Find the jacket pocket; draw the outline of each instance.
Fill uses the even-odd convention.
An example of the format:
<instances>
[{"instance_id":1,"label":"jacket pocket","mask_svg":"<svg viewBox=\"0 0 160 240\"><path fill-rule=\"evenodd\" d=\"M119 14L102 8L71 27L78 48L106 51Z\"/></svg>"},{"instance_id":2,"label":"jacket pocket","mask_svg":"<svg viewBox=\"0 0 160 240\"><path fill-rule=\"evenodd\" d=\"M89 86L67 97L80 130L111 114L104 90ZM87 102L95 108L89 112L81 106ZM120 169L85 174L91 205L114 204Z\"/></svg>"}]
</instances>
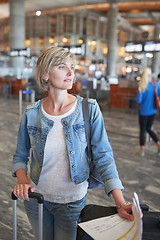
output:
<instances>
[{"instance_id":1,"label":"jacket pocket","mask_svg":"<svg viewBox=\"0 0 160 240\"><path fill-rule=\"evenodd\" d=\"M30 126L28 126L28 131L30 139L31 147L35 144L37 140L39 135L40 135L40 129L36 127Z\"/></svg>"},{"instance_id":2,"label":"jacket pocket","mask_svg":"<svg viewBox=\"0 0 160 240\"><path fill-rule=\"evenodd\" d=\"M77 124L73 125L74 132L75 132L77 137L79 138L81 142L85 143L86 142L85 129L85 125L83 124Z\"/></svg>"}]
</instances>

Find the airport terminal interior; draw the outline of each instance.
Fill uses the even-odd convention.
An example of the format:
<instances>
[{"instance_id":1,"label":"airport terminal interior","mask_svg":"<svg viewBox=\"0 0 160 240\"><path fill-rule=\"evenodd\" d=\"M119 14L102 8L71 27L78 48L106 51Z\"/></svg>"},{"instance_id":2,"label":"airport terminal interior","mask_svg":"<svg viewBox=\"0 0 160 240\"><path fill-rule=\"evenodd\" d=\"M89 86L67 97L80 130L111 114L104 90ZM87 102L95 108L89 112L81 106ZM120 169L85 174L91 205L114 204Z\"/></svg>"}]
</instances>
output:
<instances>
[{"instance_id":1,"label":"airport terminal interior","mask_svg":"<svg viewBox=\"0 0 160 240\"><path fill-rule=\"evenodd\" d=\"M13 202L11 198L11 193L17 181L12 176L12 159L15 152L18 129L21 116L27 105L46 96L36 85L35 76L35 67L38 57L42 50L50 46L60 46L72 52L76 57L76 64L75 69L76 81L70 92L82 96L96 99L102 111L106 130L113 149L113 152L120 178L124 186L124 195L126 202L132 202L133 194L137 193L141 204L148 204L150 211L160 211L160 158L157 154L156 144L146 133L145 156L139 155L139 123L138 118L139 106L136 101L139 80L143 69L148 67L152 70L153 76L160 84L160 1L108 0L67 0L57 0L53 1L47 0L0 0L0 119L0 130L1 134L0 149L1 178L0 211L0 240L6 240L13 239ZM24 209L23 200L18 200L18 206L17 210L18 216L18 240L30 240L34 239L32 231ZM114 200L106 195L103 188L98 189L89 189L87 195L87 203L105 206L115 206ZM160 139L160 113L156 113L153 129Z\"/></svg>"}]
</instances>

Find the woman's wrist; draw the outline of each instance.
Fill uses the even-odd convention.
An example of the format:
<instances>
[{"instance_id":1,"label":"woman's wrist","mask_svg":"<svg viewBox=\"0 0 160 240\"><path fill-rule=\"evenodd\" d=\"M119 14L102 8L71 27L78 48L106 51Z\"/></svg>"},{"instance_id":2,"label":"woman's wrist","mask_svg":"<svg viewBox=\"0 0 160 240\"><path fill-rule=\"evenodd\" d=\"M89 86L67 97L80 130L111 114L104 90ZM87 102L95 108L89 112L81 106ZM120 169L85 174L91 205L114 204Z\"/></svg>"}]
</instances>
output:
<instances>
[{"instance_id":1,"label":"woman's wrist","mask_svg":"<svg viewBox=\"0 0 160 240\"><path fill-rule=\"evenodd\" d=\"M121 203L117 205L116 204L117 213L118 211L121 207L125 205L129 205L131 203L129 202L125 203Z\"/></svg>"},{"instance_id":2,"label":"woman's wrist","mask_svg":"<svg viewBox=\"0 0 160 240\"><path fill-rule=\"evenodd\" d=\"M121 203L116 206L117 211L117 213L119 209L124 205L126 204L123 203L122 205Z\"/></svg>"}]
</instances>

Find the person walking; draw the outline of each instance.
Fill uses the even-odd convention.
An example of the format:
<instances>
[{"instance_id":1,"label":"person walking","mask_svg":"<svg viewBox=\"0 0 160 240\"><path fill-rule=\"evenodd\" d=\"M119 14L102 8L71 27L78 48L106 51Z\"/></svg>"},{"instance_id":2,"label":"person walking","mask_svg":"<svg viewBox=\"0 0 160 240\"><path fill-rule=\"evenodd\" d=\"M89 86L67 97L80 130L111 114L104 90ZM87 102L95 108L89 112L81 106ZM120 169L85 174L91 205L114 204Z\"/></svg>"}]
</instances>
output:
<instances>
[{"instance_id":1,"label":"person walking","mask_svg":"<svg viewBox=\"0 0 160 240\"><path fill-rule=\"evenodd\" d=\"M83 208L86 204L86 197L88 186L89 170L89 160L87 154L87 143L85 133L85 128L82 109L82 97L70 94L67 91L71 89L74 81L75 57L72 53L62 48L52 46L44 50L39 56L36 67L36 80L39 87L43 90L48 92L48 96L38 101L27 107L22 117L18 133L17 148L16 152L13 157L13 176L17 177L18 183L14 186L13 193L19 198L24 200L25 208L36 239L38 239L37 224L38 226L38 205L37 201L28 197L28 189L32 192L36 191L43 194L44 198L44 219L43 230L44 240L76 240L77 228L77 221ZM122 191L123 187L117 171L112 149L105 130L103 117L98 104L95 99L88 99L89 110L91 118L91 147L93 156L93 160L105 184L105 191L108 196L113 196L119 215L129 220L133 220L132 209L132 204L127 205L124 199ZM31 163L29 172L27 172L27 166L30 159Z\"/></svg>"},{"instance_id":2,"label":"person walking","mask_svg":"<svg viewBox=\"0 0 160 240\"><path fill-rule=\"evenodd\" d=\"M157 91L157 95L160 96L160 86L157 81L153 80L152 79L152 72L150 68L144 68L142 74L141 80L139 81L139 85L138 92L136 100L140 105L139 112L139 121L140 133L139 137L140 147L139 152L141 156L145 155L144 149L145 143L145 132L147 132L157 145L157 155L160 155L160 142L157 135L155 133L152 128L156 113L157 113L157 109L155 108L154 99L154 88L153 81L155 81L155 83Z\"/></svg>"}]
</instances>

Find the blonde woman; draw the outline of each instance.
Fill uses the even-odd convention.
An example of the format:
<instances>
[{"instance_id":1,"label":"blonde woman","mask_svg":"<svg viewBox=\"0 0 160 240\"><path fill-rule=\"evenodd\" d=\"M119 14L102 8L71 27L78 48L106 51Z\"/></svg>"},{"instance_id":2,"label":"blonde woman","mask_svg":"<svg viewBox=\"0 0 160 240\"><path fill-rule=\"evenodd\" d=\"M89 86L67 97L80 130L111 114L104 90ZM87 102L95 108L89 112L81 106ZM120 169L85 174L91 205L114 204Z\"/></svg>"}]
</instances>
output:
<instances>
[{"instance_id":1,"label":"blonde woman","mask_svg":"<svg viewBox=\"0 0 160 240\"><path fill-rule=\"evenodd\" d=\"M13 176L17 177L18 182L14 189L14 194L19 198L25 200L25 207L35 235L35 239L38 239L37 224L38 226L38 203L32 199L28 199L28 190L41 192L44 197L44 227L43 225L44 240L76 240L76 224L81 211L86 204L86 196L88 187L89 167L89 160L87 154L87 143L85 133L85 128L82 109L82 98L77 95L71 95L67 91L72 88L74 79L75 59L74 55L62 48L56 47L50 47L43 51L38 59L36 69L36 80L39 87L45 91L48 91L48 96L29 106L24 113L20 124L18 136L17 150L13 158ZM97 168L105 184L105 191L108 196L113 196L119 215L130 220L134 218L131 213L133 204L127 205L122 194L123 187L118 175L113 155L112 149L107 136L102 115L96 100L89 99L88 103L91 119L91 136L93 158ZM26 173L29 159L31 161L30 168L30 174Z\"/></svg>"},{"instance_id":2,"label":"blonde woman","mask_svg":"<svg viewBox=\"0 0 160 240\"><path fill-rule=\"evenodd\" d=\"M145 132L147 131L156 144L157 146L158 151L158 155L160 155L160 142L157 136L153 130L152 131L152 127L154 120L156 112L157 114L157 109L155 108L154 99L154 87L152 81L152 73L150 68L145 68L142 73L142 75L141 79L139 83L138 95L137 96L137 101L140 105L139 111L139 115L140 135L140 149L139 151L142 157L143 156L145 155L144 149L145 141ZM157 81L155 81L156 85L157 93L160 97L160 87Z\"/></svg>"}]
</instances>

